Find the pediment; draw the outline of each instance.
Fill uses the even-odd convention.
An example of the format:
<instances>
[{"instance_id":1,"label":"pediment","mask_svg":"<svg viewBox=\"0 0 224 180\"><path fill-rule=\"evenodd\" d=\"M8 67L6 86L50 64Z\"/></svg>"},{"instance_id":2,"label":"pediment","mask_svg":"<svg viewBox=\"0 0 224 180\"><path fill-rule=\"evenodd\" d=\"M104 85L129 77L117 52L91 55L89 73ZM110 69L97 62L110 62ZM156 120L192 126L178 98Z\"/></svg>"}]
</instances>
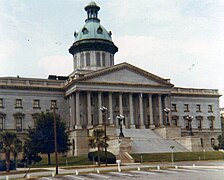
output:
<instances>
[{"instance_id":1,"label":"pediment","mask_svg":"<svg viewBox=\"0 0 224 180\"><path fill-rule=\"evenodd\" d=\"M145 85L158 86L174 86L167 80L159 77L148 72L131 65L127 63L123 63L107 68L106 68L87 74L82 78L77 81L96 83L100 83L123 84Z\"/></svg>"}]
</instances>

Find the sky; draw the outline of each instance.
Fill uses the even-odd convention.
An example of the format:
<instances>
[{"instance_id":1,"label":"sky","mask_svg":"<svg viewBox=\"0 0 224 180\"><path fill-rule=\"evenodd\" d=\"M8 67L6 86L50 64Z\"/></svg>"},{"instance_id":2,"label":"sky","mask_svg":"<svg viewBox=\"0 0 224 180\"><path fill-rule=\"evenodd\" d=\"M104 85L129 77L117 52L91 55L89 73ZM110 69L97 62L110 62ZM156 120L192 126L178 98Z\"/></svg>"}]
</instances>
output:
<instances>
[{"instance_id":1,"label":"sky","mask_svg":"<svg viewBox=\"0 0 224 180\"><path fill-rule=\"evenodd\" d=\"M169 78L176 87L218 89L220 94L224 94L224 0L106 0L94 0L101 9L98 16L102 24L108 31L112 31L112 35L113 41L120 50L115 55L115 64L126 62L150 72L163 78ZM74 31L78 31L84 24L86 17L86 13L83 9L91 0L0 0L0 77L13 76L40 78L47 78L49 74L64 75L68 75L73 71L72 56L68 51L74 40ZM220 106L224 108L224 97L220 97Z\"/></svg>"}]
</instances>

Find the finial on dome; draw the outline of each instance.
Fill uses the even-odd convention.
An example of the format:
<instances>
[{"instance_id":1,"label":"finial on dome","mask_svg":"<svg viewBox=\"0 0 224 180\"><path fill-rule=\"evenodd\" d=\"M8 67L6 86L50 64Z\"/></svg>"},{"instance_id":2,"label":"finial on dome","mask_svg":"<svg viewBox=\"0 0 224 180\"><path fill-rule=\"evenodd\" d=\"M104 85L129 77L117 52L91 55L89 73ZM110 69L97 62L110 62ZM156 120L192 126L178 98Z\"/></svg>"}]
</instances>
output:
<instances>
[{"instance_id":1,"label":"finial on dome","mask_svg":"<svg viewBox=\"0 0 224 180\"><path fill-rule=\"evenodd\" d=\"M98 7L97 4L94 2L92 1L84 8L87 13L87 17L86 21L93 20L99 21L98 17L96 16L98 16L98 12L100 9L99 5Z\"/></svg>"}]
</instances>

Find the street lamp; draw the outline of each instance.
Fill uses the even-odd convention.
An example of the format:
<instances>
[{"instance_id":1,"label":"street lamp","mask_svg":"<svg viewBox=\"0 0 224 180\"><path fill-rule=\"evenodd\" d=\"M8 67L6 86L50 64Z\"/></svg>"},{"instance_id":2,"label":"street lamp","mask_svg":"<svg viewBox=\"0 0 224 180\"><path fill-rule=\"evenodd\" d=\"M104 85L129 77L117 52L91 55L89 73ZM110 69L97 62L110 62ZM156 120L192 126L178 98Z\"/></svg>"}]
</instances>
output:
<instances>
[{"instance_id":1,"label":"street lamp","mask_svg":"<svg viewBox=\"0 0 224 180\"><path fill-rule=\"evenodd\" d=\"M58 157L57 142L57 132L56 119L56 115L55 111L56 105L53 105L53 111L54 125L54 138L55 152L55 167L56 175L58 175Z\"/></svg>"},{"instance_id":2,"label":"street lamp","mask_svg":"<svg viewBox=\"0 0 224 180\"><path fill-rule=\"evenodd\" d=\"M186 118L188 120L189 124L189 132L190 130L189 135L192 136L193 136L192 127L191 123L193 119L193 116L189 115L187 115Z\"/></svg>"},{"instance_id":3,"label":"street lamp","mask_svg":"<svg viewBox=\"0 0 224 180\"><path fill-rule=\"evenodd\" d=\"M168 115L170 111L170 109L169 108L165 108L164 111L166 114L166 125L169 126L170 126Z\"/></svg>"},{"instance_id":4,"label":"street lamp","mask_svg":"<svg viewBox=\"0 0 224 180\"><path fill-rule=\"evenodd\" d=\"M116 118L117 116L119 127L120 125L120 132L119 137L124 137L124 135L122 131L122 121L126 120L125 119L125 116L123 115L117 115Z\"/></svg>"},{"instance_id":5,"label":"street lamp","mask_svg":"<svg viewBox=\"0 0 224 180\"><path fill-rule=\"evenodd\" d=\"M106 129L106 113L107 115L106 111L107 113L107 108L103 106L101 107L100 108L100 109L103 115L104 119L104 137L105 143L104 141L105 145L105 163L107 167L107 144Z\"/></svg>"},{"instance_id":6,"label":"street lamp","mask_svg":"<svg viewBox=\"0 0 224 180\"><path fill-rule=\"evenodd\" d=\"M171 152L171 156L172 166L174 166L174 160L173 149L176 147L174 146L170 146L172 154Z\"/></svg>"}]
</instances>

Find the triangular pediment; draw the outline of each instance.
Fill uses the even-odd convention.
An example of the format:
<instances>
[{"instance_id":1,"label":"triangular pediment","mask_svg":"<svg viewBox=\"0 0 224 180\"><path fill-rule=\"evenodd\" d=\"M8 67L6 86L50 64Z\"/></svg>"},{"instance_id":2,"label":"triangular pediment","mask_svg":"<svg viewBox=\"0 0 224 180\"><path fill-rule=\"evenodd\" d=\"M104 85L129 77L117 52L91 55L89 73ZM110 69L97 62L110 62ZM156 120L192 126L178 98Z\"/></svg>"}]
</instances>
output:
<instances>
[{"instance_id":1,"label":"triangular pediment","mask_svg":"<svg viewBox=\"0 0 224 180\"><path fill-rule=\"evenodd\" d=\"M77 79L77 81L82 82L101 83L122 84L146 85L157 86L174 86L166 79L164 79L150 73L134 66L127 63L123 63L107 68L106 68L96 71L86 74L85 75L85 76L79 79Z\"/></svg>"}]
</instances>

